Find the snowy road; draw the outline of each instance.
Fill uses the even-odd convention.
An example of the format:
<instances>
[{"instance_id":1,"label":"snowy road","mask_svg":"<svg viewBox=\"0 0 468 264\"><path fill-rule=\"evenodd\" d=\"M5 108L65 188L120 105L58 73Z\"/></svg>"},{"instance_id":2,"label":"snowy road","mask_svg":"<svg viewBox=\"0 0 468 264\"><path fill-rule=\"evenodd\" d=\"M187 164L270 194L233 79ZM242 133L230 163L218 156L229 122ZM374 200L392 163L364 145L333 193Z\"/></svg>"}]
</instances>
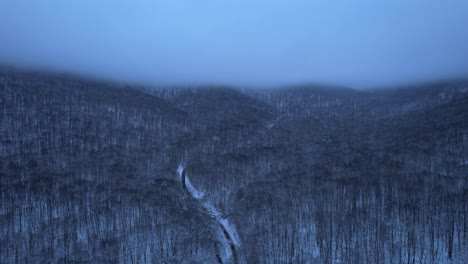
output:
<instances>
[{"instance_id":1,"label":"snowy road","mask_svg":"<svg viewBox=\"0 0 468 264\"><path fill-rule=\"evenodd\" d=\"M189 179L187 175L187 169L180 165L177 170L178 174L180 178L183 190L191 197L197 201L203 209L207 215L214 219L217 223L225 239L226 252L229 252L232 257L232 261L236 264L239 263L238 258L238 248L240 244L236 229L229 221L226 217L225 217L213 206L204 198L204 193L198 190L191 184ZM222 258L218 254L218 259L221 264L222 262Z\"/></svg>"}]
</instances>

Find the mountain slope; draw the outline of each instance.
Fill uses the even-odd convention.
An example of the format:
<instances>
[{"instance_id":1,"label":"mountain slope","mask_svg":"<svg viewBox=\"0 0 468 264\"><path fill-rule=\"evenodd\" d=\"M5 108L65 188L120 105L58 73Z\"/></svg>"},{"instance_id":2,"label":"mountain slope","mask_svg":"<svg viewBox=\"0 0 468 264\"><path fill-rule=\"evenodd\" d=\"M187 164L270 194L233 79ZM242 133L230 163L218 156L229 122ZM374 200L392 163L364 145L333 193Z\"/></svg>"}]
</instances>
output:
<instances>
[{"instance_id":1,"label":"mountain slope","mask_svg":"<svg viewBox=\"0 0 468 264\"><path fill-rule=\"evenodd\" d=\"M153 90L51 74L4 71L0 74L0 245L0 258L6 262L28 263L32 261L56 263L139 263L213 263L229 255L230 242L224 245L220 237L201 202L216 208L218 224L228 218L242 242L236 250L236 259L250 263L278 262L285 263L335 263L416 262L420 255L431 261L462 262L468 254L462 246L467 243L468 179L466 168L468 157L468 97L463 84L426 86L412 90L359 91L309 86L278 90L244 90L226 87L161 88ZM183 190L175 170L179 164L190 166L190 185L204 192L203 198Z\"/></svg>"}]
</instances>

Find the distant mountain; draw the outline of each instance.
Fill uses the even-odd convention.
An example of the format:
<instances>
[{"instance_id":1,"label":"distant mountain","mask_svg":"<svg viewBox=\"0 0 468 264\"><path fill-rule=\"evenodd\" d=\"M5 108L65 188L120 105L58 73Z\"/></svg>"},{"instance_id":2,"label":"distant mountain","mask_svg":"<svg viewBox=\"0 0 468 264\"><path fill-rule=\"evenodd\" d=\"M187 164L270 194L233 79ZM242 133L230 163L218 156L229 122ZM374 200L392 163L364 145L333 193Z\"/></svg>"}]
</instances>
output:
<instances>
[{"instance_id":1,"label":"distant mountain","mask_svg":"<svg viewBox=\"0 0 468 264\"><path fill-rule=\"evenodd\" d=\"M374 94L380 96L377 101L382 105L377 111L390 111L394 114L402 113L410 111L419 110L435 107L442 104L449 103L453 100L462 99L468 95L468 80L453 80L449 81L443 81L417 85L379 90L374 91Z\"/></svg>"},{"instance_id":2,"label":"distant mountain","mask_svg":"<svg viewBox=\"0 0 468 264\"><path fill-rule=\"evenodd\" d=\"M179 108L191 113L194 118L201 118L198 122L202 122L210 120L214 122L224 122L224 125L236 125L240 126L261 123L272 117L273 108L266 104L252 98L243 93L238 89L227 87L201 87L197 88L190 88L175 90L171 96L164 97L164 94L159 95L171 102Z\"/></svg>"}]
</instances>

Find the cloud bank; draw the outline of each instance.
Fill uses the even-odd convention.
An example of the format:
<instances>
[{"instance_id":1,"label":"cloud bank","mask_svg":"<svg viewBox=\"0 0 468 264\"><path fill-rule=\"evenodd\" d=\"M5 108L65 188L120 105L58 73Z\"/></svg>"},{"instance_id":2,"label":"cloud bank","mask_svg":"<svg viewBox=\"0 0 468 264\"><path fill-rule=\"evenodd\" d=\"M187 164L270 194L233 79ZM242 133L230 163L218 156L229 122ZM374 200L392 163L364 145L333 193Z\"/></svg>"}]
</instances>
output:
<instances>
[{"instance_id":1,"label":"cloud bank","mask_svg":"<svg viewBox=\"0 0 468 264\"><path fill-rule=\"evenodd\" d=\"M197 1L181 0L128 1L120 0L44 0L40 1L17 0L0 2L0 63L29 66L94 75L118 80L172 84L203 83L222 83L235 85L274 86L290 83L313 82L339 83L355 87L365 87L467 75L468 68L468 1L409 0L308 0L255 0L201 0Z\"/></svg>"}]
</instances>

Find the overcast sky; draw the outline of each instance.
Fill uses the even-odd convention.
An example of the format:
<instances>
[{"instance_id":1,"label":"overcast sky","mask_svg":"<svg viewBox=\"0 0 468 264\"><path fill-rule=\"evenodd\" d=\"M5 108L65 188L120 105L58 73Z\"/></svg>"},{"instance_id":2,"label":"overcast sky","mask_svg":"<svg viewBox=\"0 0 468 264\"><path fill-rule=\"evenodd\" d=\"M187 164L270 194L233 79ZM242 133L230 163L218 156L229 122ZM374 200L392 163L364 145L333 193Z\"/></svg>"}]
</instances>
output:
<instances>
[{"instance_id":1,"label":"overcast sky","mask_svg":"<svg viewBox=\"0 0 468 264\"><path fill-rule=\"evenodd\" d=\"M99 77L142 82L185 84L190 83L222 83L236 85L275 86L289 83L314 82L337 83L357 87L381 85L458 76L468 73L468 0L231 0L44 0L0 0L0 63L32 66L94 75Z\"/></svg>"}]
</instances>

